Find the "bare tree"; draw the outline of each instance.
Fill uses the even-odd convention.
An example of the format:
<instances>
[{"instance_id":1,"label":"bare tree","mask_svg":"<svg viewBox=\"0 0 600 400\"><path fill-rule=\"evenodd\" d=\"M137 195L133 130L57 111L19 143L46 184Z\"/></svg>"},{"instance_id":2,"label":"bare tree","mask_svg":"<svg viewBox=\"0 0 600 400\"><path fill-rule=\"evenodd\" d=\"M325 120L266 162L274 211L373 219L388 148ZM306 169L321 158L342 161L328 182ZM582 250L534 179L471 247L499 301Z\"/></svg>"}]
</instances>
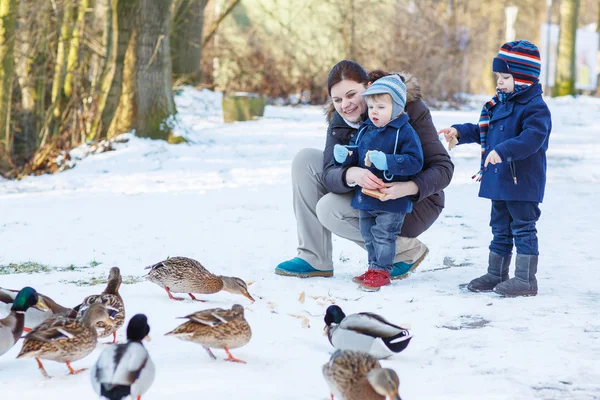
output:
<instances>
[{"instance_id":1,"label":"bare tree","mask_svg":"<svg viewBox=\"0 0 600 400\"><path fill-rule=\"evenodd\" d=\"M554 91L554 96L575 95L575 87L576 71L575 67L576 45L576 34L578 23L578 19L580 0L562 0L560 11L560 35L558 49L556 76Z\"/></svg>"},{"instance_id":2,"label":"bare tree","mask_svg":"<svg viewBox=\"0 0 600 400\"><path fill-rule=\"evenodd\" d=\"M137 74L137 106L136 135L156 139L168 139L171 129L169 120L175 113L175 107L172 89L171 75L172 71L169 40L170 32L170 14L171 0L156 1L152 0L141 0L140 14L141 18L137 50L138 63Z\"/></svg>"},{"instance_id":3,"label":"bare tree","mask_svg":"<svg viewBox=\"0 0 600 400\"><path fill-rule=\"evenodd\" d=\"M171 50L173 65L173 72L176 77L188 81L195 82L200 80L202 50L203 50L202 36L204 24L204 10L208 0L183 0L179 3L174 15L172 25L172 45Z\"/></svg>"},{"instance_id":4,"label":"bare tree","mask_svg":"<svg viewBox=\"0 0 600 400\"><path fill-rule=\"evenodd\" d=\"M35 152L36 148L37 127L36 108L37 92L35 82L35 77L33 71L36 52L35 43L35 31L39 15L38 15L33 7L24 0L20 0L18 14L17 47L16 74L18 78L21 96L21 120L20 129L15 129L12 148L12 157L16 166L24 166L31 158Z\"/></svg>"},{"instance_id":5,"label":"bare tree","mask_svg":"<svg viewBox=\"0 0 600 400\"><path fill-rule=\"evenodd\" d=\"M9 159L10 149L11 146L10 141L10 121L11 97L14 69L14 39L17 11L16 0L0 0L0 147L0 161Z\"/></svg>"}]
</instances>

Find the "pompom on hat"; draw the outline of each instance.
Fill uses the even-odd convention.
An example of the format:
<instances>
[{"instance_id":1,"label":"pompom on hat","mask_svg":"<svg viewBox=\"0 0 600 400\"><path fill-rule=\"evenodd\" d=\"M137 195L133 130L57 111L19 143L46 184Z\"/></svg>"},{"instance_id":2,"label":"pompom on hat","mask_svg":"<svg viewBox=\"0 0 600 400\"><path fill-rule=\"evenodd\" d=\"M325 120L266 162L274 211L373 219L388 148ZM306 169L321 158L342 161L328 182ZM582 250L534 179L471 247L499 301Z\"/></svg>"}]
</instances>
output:
<instances>
[{"instance_id":1,"label":"pompom on hat","mask_svg":"<svg viewBox=\"0 0 600 400\"><path fill-rule=\"evenodd\" d=\"M493 72L507 73L512 75L516 85L525 86L529 86L538 82L541 69L541 63L540 54L537 46L527 40L511 41L503 44L493 62Z\"/></svg>"}]
</instances>

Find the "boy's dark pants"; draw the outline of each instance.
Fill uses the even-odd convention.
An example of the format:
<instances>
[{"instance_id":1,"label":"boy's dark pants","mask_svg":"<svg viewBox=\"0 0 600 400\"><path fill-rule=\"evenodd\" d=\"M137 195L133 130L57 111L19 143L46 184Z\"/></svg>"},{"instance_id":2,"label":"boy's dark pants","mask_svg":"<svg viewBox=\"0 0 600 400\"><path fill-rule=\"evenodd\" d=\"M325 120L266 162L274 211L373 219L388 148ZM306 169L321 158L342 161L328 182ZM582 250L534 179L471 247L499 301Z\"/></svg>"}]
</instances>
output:
<instances>
[{"instance_id":1,"label":"boy's dark pants","mask_svg":"<svg viewBox=\"0 0 600 400\"><path fill-rule=\"evenodd\" d=\"M513 245L517 248L517 254L526 255L539 255L536 225L541 213L537 202L517 201L502 201L492 200L492 204L490 225L492 229L493 237L489 250L502 256L508 255L512 253Z\"/></svg>"},{"instance_id":2,"label":"boy's dark pants","mask_svg":"<svg viewBox=\"0 0 600 400\"><path fill-rule=\"evenodd\" d=\"M396 241L397 237L400 233L406 214L401 212L395 213L384 211L366 211L360 210L359 217L359 221L360 231L364 239L368 255L369 268L391 272L396 252Z\"/></svg>"}]
</instances>

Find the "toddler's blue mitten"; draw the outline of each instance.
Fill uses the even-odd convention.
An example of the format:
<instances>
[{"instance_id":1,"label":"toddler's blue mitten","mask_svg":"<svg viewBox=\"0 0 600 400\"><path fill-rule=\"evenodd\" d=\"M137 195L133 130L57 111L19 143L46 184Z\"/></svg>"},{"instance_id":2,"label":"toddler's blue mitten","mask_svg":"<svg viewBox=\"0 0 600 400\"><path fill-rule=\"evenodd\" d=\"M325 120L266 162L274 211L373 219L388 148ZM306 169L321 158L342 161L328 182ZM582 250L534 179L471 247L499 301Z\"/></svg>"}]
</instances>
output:
<instances>
[{"instance_id":1,"label":"toddler's blue mitten","mask_svg":"<svg viewBox=\"0 0 600 400\"><path fill-rule=\"evenodd\" d=\"M345 146L338 144L337 143L334 147L333 151L334 157L336 161L337 162L341 164L345 161L347 157L349 152L347 148Z\"/></svg>"},{"instance_id":2,"label":"toddler's blue mitten","mask_svg":"<svg viewBox=\"0 0 600 400\"><path fill-rule=\"evenodd\" d=\"M369 158L373 165L379 170L380 170L384 171L388 169L387 159L386 158L386 154L380 151L373 151L369 152Z\"/></svg>"}]
</instances>

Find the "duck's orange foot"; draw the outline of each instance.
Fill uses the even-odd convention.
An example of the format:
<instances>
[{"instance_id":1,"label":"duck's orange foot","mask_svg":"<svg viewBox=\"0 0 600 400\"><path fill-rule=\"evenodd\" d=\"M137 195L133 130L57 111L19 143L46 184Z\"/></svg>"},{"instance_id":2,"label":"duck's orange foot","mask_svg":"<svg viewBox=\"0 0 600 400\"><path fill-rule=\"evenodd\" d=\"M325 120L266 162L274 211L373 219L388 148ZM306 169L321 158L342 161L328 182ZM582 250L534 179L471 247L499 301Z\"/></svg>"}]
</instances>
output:
<instances>
[{"instance_id":1,"label":"duck's orange foot","mask_svg":"<svg viewBox=\"0 0 600 400\"><path fill-rule=\"evenodd\" d=\"M69 371L69 375L73 375L78 374L82 372L87 370L87 368L85 368L77 370L73 369L69 361L67 361L66 364L70 372Z\"/></svg>"},{"instance_id":2,"label":"duck's orange foot","mask_svg":"<svg viewBox=\"0 0 600 400\"><path fill-rule=\"evenodd\" d=\"M170 299L180 301L184 300L183 298L175 297L174 297L170 291L170 289L166 286L164 286L164 288L166 291Z\"/></svg>"},{"instance_id":3,"label":"duck's orange foot","mask_svg":"<svg viewBox=\"0 0 600 400\"><path fill-rule=\"evenodd\" d=\"M103 344L116 344L120 343L116 340L116 332L113 332L113 341L111 342L103 342Z\"/></svg>"},{"instance_id":4,"label":"duck's orange foot","mask_svg":"<svg viewBox=\"0 0 600 400\"><path fill-rule=\"evenodd\" d=\"M197 299L192 293L188 293L188 294L191 298L192 300L202 302L207 302L207 300L205 300Z\"/></svg>"},{"instance_id":5,"label":"duck's orange foot","mask_svg":"<svg viewBox=\"0 0 600 400\"><path fill-rule=\"evenodd\" d=\"M49 378L51 377L47 374L47 373L40 360L36 357L35 360L37 361L38 365L38 366L44 377Z\"/></svg>"},{"instance_id":6,"label":"duck's orange foot","mask_svg":"<svg viewBox=\"0 0 600 400\"><path fill-rule=\"evenodd\" d=\"M23 332L28 333L32 330L29 328L23 328Z\"/></svg>"},{"instance_id":7,"label":"duck's orange foot","mask_svg":"<svg viewBox=\"0 0 600 400\"><path fill-rule=\"evenodd\" d=\"M235 358L226 347L224 349L228 356L226 359L223 360L227 361L241 363L246 364L246 362L242 360Z\"/></svg>"}]
</instances>

